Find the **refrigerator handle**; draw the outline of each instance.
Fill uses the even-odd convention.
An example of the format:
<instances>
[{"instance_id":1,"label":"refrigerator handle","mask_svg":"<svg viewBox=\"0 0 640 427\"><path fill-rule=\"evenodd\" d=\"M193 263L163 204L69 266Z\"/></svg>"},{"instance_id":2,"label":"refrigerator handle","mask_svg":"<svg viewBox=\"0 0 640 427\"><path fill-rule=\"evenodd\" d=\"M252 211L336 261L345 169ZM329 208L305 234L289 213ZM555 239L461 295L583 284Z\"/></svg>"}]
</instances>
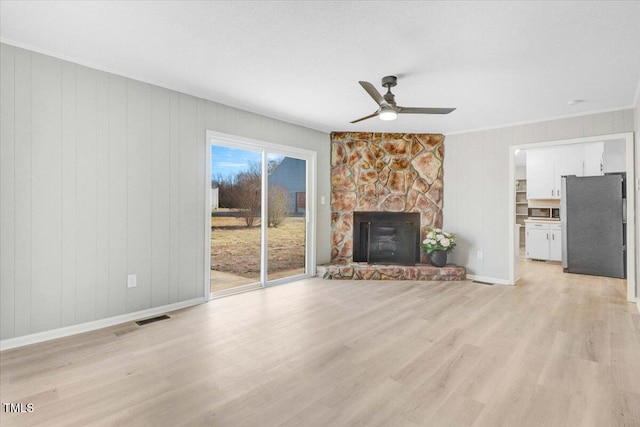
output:
<instances>
[{"instance_id":1,"label":"refrigerator handle","mask_svg":"<svg viewBox=\"0 0 640 427\"><path fill-rule=\"evenodd\" d=\"M547 240L549 240L549 233L547 233L546 236Z\"/></svg>"},{"instance_id":2,"label":"refrigerator handle","mask_svg":"<svg viewBox=\"0 0 640 427\"><path fill-rule=\"evenodd\" d=\"M568 267L567 231L568 227L567 222L567 197L565 196L560 199L560 213L561 235L561 263L564 270ZM561 176L561 188L563 194L568 194L567 187L566 176Z\"/></svg>"}]
</instances>

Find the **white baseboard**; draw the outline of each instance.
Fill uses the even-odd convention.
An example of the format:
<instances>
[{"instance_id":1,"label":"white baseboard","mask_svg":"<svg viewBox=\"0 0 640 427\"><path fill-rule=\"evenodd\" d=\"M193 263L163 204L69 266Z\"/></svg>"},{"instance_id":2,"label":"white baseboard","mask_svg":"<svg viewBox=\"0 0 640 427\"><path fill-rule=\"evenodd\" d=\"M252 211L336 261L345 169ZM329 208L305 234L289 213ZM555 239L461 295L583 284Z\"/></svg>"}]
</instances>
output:
<instances>
[{"instance_id":1,"label":"white baseboard","mask_svg":"<svg viewBox=\"0 0 640 427\"><path fill-rule=\"evenodd\" d=\"M0 351L2 351L64 337L95 330L156 315L200 304L206 302L204 297L198 298L176 303L134 312L79 324L55 329L7 339L0 341Z\"/></svg>"},{"instance_id":2,"label":"white baseboard","mask_svg":"<svg viewBox=\"0 0 640 427\"><path fill-rule=\"evenodd\" d=\"M512 286L513 284L509 283L509 281L505 279L501 279L483 276L468 274L466 275L467 279L483 282L502 285L508 285Z\"/></svg>"}]
</instances>

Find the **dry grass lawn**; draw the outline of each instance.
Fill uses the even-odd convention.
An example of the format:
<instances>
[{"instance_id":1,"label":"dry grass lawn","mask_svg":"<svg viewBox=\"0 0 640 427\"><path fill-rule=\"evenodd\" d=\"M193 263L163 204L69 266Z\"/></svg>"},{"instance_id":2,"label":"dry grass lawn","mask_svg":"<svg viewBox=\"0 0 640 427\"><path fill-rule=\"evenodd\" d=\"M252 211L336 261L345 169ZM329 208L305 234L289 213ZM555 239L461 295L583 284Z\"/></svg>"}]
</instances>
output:
<instances>
[{"instance_id":1,"label":"dry grass lawn","mask_svg":"<svg viewBox=\"0 0 640 427\"><path fill-rule=\"evenodd\" d=\"M234 274L249 278L258 278L260 271L260 221L256 220L254 227L247 228L243 218L230 216L213 216L211 220L212 239L211 244L211 269ZM304 273L305 251L305 225L304 218L289 217L277 228L269 227L268 232L269 249L268 268L269 276L277 272L299 269Z\"/></svg>"}]
</instances>

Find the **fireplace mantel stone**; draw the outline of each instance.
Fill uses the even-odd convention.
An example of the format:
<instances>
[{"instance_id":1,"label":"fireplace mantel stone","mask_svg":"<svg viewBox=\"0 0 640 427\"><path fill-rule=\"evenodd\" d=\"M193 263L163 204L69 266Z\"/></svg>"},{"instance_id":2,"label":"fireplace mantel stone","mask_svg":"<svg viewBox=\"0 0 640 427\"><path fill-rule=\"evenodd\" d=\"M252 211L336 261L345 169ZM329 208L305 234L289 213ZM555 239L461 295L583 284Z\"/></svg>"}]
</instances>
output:
<instances>
[{"instance_id":1,"label":"fireplace mantel stone","mask_svg":"<svg viewBox=\"0 0 640 427\"><path fill-rule=\"evenodd\" d=\"M346 280L403 280L426 281L461 281L466 279L466 271L464 267L453 265L448 265L440 268L427 264L417 264L413 266L371 264L365 263L337 263L322 265L317 267L317 274L325 279Z\"/></svg>"}]
</instances>

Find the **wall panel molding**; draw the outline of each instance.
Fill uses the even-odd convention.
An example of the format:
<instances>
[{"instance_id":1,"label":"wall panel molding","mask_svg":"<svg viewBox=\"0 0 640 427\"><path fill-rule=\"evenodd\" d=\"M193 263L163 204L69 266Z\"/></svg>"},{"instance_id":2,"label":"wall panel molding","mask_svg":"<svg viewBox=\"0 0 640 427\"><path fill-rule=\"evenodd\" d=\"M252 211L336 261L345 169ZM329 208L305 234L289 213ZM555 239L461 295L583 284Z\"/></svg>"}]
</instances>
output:
<instances>
[{"instance_id":1,"label":"wall panel molding","mask_svg":"<svg viewBox=\"0 0 640 427\"><path fill-rule=\"evenodd\" d=\"M320 170L326 172L326 178L319 179L319 196L329 195L329 134L305 128L5 44L0 44L1 69L0 193L3 201L0 210L0 290L2 317L0 341L86 324L203 297L204 243L206 230L204 225L205 141L207 129L317 151ZM324 205L318 210L318 241L320 260L329 261L330 206ZM126 288L127 274L138 274L138 287Z\"/></svg>"}]
</instances>

